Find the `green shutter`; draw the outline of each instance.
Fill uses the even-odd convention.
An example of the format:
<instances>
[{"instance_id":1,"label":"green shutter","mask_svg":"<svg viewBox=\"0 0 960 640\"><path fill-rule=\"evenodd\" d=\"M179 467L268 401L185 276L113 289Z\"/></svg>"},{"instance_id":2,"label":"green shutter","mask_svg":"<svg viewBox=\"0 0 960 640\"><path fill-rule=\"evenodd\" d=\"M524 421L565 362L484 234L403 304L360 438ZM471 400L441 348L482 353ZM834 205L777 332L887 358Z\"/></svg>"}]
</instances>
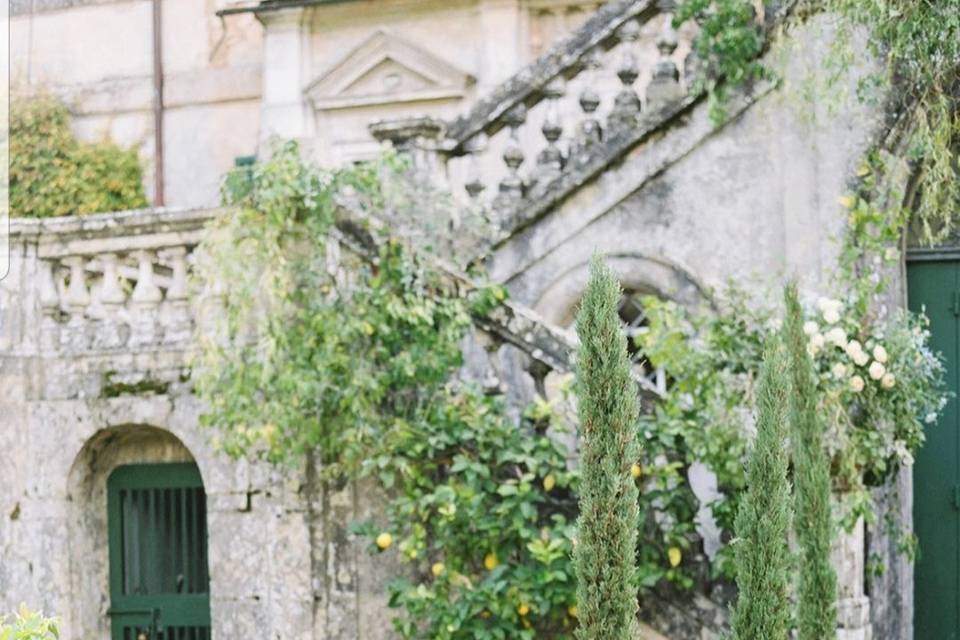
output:
<instances>
[{"instance_id":1,"label":"green shutter","mask_svg":"<svg viewBox=\"0 0 960 640\"><path fill-rule=\"evenodd\" d=\"M915 566L915 613L914 618L915 640L960 640L960 494L960 416L956 398L951 398L938 423L925 426L926 443L918 453L914 470L914 527L919 539L920 555ZM908 287L909 307L914 311L925 310L931 322L932 348L944 356L946 365L946 386L956 395L960 390L960 265L960 261L950 260L911 262L908 266Z\"/></svg>"},{"instance_id":2,"label":"green shutter","mask_svg":"<svg viewBox=\"0 0 960 640\"><path fill-rule=\"evenodd\" d=\"M207 556L206 503L200 472L195 464L149 464L120 466L107 479L112 640L210 640L209 582Z\"/></svg>"}]
</instances>

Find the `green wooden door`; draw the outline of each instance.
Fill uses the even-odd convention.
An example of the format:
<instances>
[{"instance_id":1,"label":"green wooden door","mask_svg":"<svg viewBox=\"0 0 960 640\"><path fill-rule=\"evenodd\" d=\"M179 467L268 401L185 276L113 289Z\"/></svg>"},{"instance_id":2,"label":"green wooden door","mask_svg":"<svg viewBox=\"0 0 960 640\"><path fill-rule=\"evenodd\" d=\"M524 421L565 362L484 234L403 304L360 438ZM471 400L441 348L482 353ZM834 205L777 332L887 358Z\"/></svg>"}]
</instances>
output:
<instances>
[{"instance_id":1,"label":"green wooden door","mask_svg":"<svg viewBox=\"0 0 960 640\"><path fill-rule=\"evenodd\" d=\"M209 584L207 556L206 501L199 471L195 464L148 464L120 466L108 478L108 509L112 640L210 640Z\"/></svg>"},{"instance_id":2,"label":"green wooden door","mask_svg":"<svg viewBox=\"0 0 960 640\"><path fill-rule=\"evenodd\" d=\"M915 640L960 640L960 417L957 400L953 397L937 423L927 425L925 444L917 456L914 472L914 525L919 538L920 554L915 566L915 613L914 618ZM912 261L908 267L908 289L909 307L914 311L924 310L931 320L932 347L946 358L946 387L956 395L960 389L960 260Z\"/></svg>"}]
</instances>

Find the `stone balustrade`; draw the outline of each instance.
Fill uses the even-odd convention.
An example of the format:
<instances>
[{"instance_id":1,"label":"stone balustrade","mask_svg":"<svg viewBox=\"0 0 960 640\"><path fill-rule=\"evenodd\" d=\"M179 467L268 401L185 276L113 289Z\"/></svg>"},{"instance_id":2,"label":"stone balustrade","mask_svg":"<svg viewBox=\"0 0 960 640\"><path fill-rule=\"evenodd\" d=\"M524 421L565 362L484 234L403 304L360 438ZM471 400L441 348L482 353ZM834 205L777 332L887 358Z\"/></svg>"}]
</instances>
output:
<instances>
[{"instance_id":1,"label":"stone balustrade","mask_svg":"<svg viewBox=\"0 0 960 640\"><path fill-rule=\"evenodd\" d=\"M618 0L603 6L590 20L532 64L515 74L460 118L446 123L429 118L379 122L370 126L374 136L412 154L416 166L422 165L434 177L440 163L442 179L454 193L462 193L485 204L501 224L511 219L514 211L554 190L565 173L575 172L587 166L607 141L625 138L671 116L673 106L684 103L688 95L683 71L693 32L678 33L673 27L672 3L652 0Z\"/></svg>"},{"instance_id":2,"label":"stone balustrade","mask_svg":"<svg viewBox=\"0 0 960 640\"><path fill-rule=\"evenodd\" d=\"M190 277L195 248L201 240L205 224L217 213L212 210L145 210L84 217L72 217L43 220L14 220L10 239L21 248L13 253L23 260L20 271L26 269L33 273L39 326L39 336L35 343L38 351L46 355L63 354L139 352L164 347L186 348L191 340L195 318L195 310L190 290Z\"/></svg>"}]
</instances>

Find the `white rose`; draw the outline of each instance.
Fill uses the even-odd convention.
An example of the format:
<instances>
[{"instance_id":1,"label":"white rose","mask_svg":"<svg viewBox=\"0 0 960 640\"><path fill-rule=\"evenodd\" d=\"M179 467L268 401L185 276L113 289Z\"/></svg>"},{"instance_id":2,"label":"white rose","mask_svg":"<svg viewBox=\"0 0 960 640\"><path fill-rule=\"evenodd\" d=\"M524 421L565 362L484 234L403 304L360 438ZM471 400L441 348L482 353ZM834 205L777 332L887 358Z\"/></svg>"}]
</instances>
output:
<instances>
[{"instance_id":1,"label":"white rose","mask_svg":"<svg viewBox=\"0 0 960 640\"><path fill-rule=\"evenodd\" d=\"M865 351L860 351L854 355L853 359L856 365L861 366L865 366L869 360L869 356Z\"/></svg>"},{"instance_id":2,"label":"white rose","mask_svg":"<svg viewBox=\"0 0 960 640\"><path fill-rule=\"evenodd\" d=\"M877 361L872 362L868 369L868 373L873 380L879 380L884 377L886 370L885 366L881 363Z\"/></svg>"},{"instance_id":3,"label":"white rose","mask_svg":"<svg viewBox=\"0 0 960 640\"><path fill-rule=\"evenodd\" d=\"M840 321L841 316L839 312L835 309L831 308L823 312L823 317L825 321L829 324L834 324Z\"/></svg>"},{"instance_id":4,"label":"white rose","mask_svg":"<svg viewBox=\"0 0 960 640\"><path fill-rule=\"evenodd\" d=\"M888 355L885 349L882 345L876 345L873 350L873 356L875 360L881 363L887 363Z\"/></svg>"},{"instance_id":5,"label":"white rose","mask_svg":"<svg viewBox=\"0 0 960 640\"><path fill-rule=\"evenodd\" d=\"M819 330L819 327L817 323L813 321L808 321L804 323L803 328L804 333L809 336L816 334Z\"/></svg>"},{"instance_id":6,"label":"white rose","mask_svg":"<svg viewBox=\"0 0 960 640\"><path fill-rule=\"evenodd\" d=\"M891 389L895 384L896 380L894 374L887 372L881 379L881 387L885 389Z\"/></svg>"},{"instance_id":7,"label":"white rose","mask_svg":"<svg viewBox=\"0 0 960 640\"><path fill-rule=\"evenodd\" d=\"M853 375L850 380L850 387L856 394L862 391L865 385L864 381L862 377L858 375Z\"/></svg>"},{"instance_id":8,"label":"white rose","mask_svg":"<svg viewBox=\"0 0 960 640\"><path fill-rule=\"evenodd\" d=\"M856 340L850 340L847 344L845 350L847 354L850 358L855 358L856 354L862 351L862 345Z\"/></svg>"},{"instance_id":9,"label":"white rose","mask_svg":"<svg viewBox=\"0 0 960 640\"><path fill-rule=\"evenodd\" d=\"M839 362L833 365L832 370L833 375L837 378L842 378L846 375L847 371L847 367L843 363Z\"/></svg>"},{"instance_id":10,"label":"white rose","mask_svg":"<svg viewBox=\"0 0 960 640\"><path fill-rule=\"evenodd\" d=\"M820 333L816 333L810 337L810 344L818 348L822 348L825 344L825 336Z\"/></svg>"},{"instance_id":11,"label":"white rose","mask_svg":"<svg viewBox=\"0 0 960 640\"><path fill-rule=\"evenodd\" d=\"M840 327L834 327L824 335L827 341L843 349L847 344L847 336L845 331Z\"/></svg>"}]
</instances>

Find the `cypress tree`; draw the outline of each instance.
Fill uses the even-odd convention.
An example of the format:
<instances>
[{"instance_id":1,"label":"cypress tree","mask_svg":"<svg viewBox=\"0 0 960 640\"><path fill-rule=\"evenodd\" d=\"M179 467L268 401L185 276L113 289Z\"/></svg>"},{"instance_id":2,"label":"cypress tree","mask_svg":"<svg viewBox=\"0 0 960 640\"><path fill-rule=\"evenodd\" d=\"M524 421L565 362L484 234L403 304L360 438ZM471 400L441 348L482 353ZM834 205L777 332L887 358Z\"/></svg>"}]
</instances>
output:
<instances>
[{"instance_id":1,"label":"cypress tree","mask_svg":"<svg viewBox=\"0 0 960 640\"><path fill-rule=\"evenodd\" d=\"M831 491L830 462L824 447L824 426L817 413L816 391L813 367L807 348L807 338L802 330L803 319L795 284L790 284L785 291L786 313L785 333L790 359L792 390L789 415L796 499L794 524L801 554L798 612L798 640L832 640L836 638L836 577L830 558L833 528L830 501Z\"/></svg>"},{"instance_id":2,"label":"cypress tree","mask_svg":"<svg viewBox=\"0 0 960 640\"><path fill-rule=\"evenodd\" d=\"M757 435L748 460L746 477L747 485L735 523L737 541L735 556L739 597L733 620L734 640L788 640L790 627L788 530L790 525L790 489L787 477L789 462L786 447L788 391L787 361L781 340L772 337L766 344L760 373L758 394Z\"/></svg>"},{"instance_id":3,"label":"cypress tree","mask_svg":"<svg viewBox=\"0 0 960 640\"><path fill-rule=\"evenodd\" d=\"M577 359L577 390L580 430L581 464L578 541L574 549L574 559L577 581L579 627L576 636L581 640L633 640L639 637L637 590L635 582L638 514L638 491L629 470L639 454L636 432L639 408L636 385L632 379L626 341L617 312L621 289L614 275L598 255L593 257L589 284L577 317L577 330L580 341Z\"/></svg>"}]
</instances>

